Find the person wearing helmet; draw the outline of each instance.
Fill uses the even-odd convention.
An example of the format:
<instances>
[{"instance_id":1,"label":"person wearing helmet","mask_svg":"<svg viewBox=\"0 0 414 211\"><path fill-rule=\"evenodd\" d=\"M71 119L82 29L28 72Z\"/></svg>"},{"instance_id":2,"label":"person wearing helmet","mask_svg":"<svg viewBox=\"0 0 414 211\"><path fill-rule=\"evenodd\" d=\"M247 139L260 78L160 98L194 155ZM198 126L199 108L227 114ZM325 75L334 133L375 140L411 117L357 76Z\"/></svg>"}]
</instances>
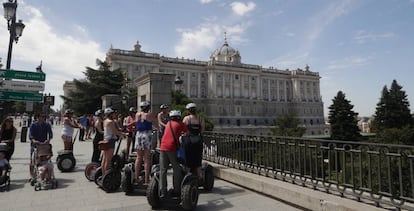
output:
<instances>
[{"instance_id":1,"label":"person wearing helmet","mask_svg":"<svg viewBox=\"0 0 414 211\"><path fill-rule=\"evenodd\" d=\"M203 146L201 133L205 131L205 123L204 119L197 115L197 107L195 103L190 103L186 105L187 112L188 110L188 115L184 117L183 121L187 126L192 140L198 140L196 141L192 141L184 144L185 152L187 160L186 162L186 166L191 169L192 172L198 175L199 179L202 180L202 172L201 168L202 160Z\"/></svg>"},{"instance_id":2,"label":"person wearing helmet","mask_svg":"<svg viewBox=\"0 0 414 211\"><path fill-rule=\"evenodd\" d=\"M104 131L103 136L103 140L108 143L108 148L104 150L103 151L103 156L101 164L102 170L102 175L105 175L106 171L110 168L111 162L113 156L115 145L119 135L119 137L125 138L126 135L115 126L115 120L117 116L115 112L112 108L107 108L104 110L105 118L103 125Z\"/></svg>"},{"instance_id":3,"label":"person wearing helmet","mask_svg":"<svg viewBox=\"0 0 414 211\"><path fill-rule=\"evenodd\" d=\"M93 141L93 151L91 161L94 162L99 162L101 152L99 149L99 141L103 140L104 129L103 126L103 120L104 114L102 110L100 109L98 109L95 113L96 119L94 123L95 133L95 135Z\"/></svg>"},{"instance_id":4,"label":"person wearing helmet","mask_svg":"<svg viewBox=\"0 0 414 211\"><path fill-rule=\"evenodd\" d=\"M150 104L147 100L140 103L140 107L142 111L136 113L136 128L135 149L137 153L137 158L135 161L135 184L140 182L139 174L140 174L142 160L144 160L144 167L145 173L144 184L149 184L150 167L151 163L150 162L150 151L152 148L152 131L154 126L158 130L158 125L152 124L157 121L153 114L150 111Z\"/></svg>"},{"instance_id":5,"label":"person wearing helmet","mask_svg":"<svg viewBox=\"0 0 414 211\"><path fill-rule=\"evenodd\" d=\"M167 193L167 170L170 163L172 164L173 170L173 185L174 189L172 195L178 195L181 191L181 179L182 175L181 170L177 157L177 152L179 144L179 137L183 134L188 134L188 130L186 126L181 120L181 112L177 110L173 110L169 112L170 120L166 125L166 126L162 140L160 144L160 184L159 189L161 198L165 197Z\"/></svg>"},{"instance_id":6,"label":"person wearing helmet","mask_svg":"<svg viewBox=\"0 0 414 211\"><path fill-rule=\"evenodd\" d=\"M165 128L166 124L169 120L169 109L168 105L164 104L163 103L160 107L160 111L157 116L157 118L159 126L158 136L158 140L161 141Z\"/></svg>"},{"instance_id":7,"label":"person wearing helmet","mask_svg":"<svg viewBox=\"0 0 414 211\"><path fill-rule=\"evenodd\" d=\"M61 137L63 141L64 145L64 150L72 150L73 148L73 138L74 128L80 128L80 124L79 126L73 118L72 119L73 111L70 109L66 109L65 112L61 133Z\"/></svg>"},{"instance_id":8,"label":"person wearing helmet","mask_svg":"<svg viewBox=\"0 0 414 211\"><path fill-rule=\"evenodd\" d=\"M129 113L128 117L125 118L125 122L126 130L128 133L127 141L126 146L126 155L124 155L128 158L130 152L131 154L133 150L133 146L131 150L131 144L132 142L134 146L135 138L135 131L136 131L135 127L136 123L135 119L135 115L137 111L135 107L130 107L129 109Z\"/></svg>"}]
</instances>

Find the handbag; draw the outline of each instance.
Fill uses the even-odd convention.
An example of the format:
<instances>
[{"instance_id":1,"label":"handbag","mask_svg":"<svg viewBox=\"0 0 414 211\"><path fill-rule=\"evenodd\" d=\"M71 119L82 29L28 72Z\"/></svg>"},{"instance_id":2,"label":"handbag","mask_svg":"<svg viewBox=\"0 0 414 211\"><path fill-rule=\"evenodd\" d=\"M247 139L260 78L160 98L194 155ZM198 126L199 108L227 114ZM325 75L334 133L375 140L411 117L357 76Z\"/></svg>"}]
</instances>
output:
<instances>
[{"instance_id":1,"label":"handbag","mask_svg":"<svg viewBox=\"0 0 414 211\"><path fill-rule=\"evenodd\" d=\"M170 121L169 127L170 125L170 129L174 138L174 140L177 144L177 153L176 151L177 158L180 163L185 164L186 159L185 150L182 143L181 145L179 141L178 141L176 136L172 128L172 125Z\"/></svg>"},{"instance_id":2,"label":"handbag","mask_svg":"<svg viewBox=\"0 0 414 211\"><path fill-rule=\"evenodd\" d=\"M98 149L102 151L102 150L104 151L109 149L109 141L107 140L102 140L98 142Z\"/></svg>"}]
</instances>

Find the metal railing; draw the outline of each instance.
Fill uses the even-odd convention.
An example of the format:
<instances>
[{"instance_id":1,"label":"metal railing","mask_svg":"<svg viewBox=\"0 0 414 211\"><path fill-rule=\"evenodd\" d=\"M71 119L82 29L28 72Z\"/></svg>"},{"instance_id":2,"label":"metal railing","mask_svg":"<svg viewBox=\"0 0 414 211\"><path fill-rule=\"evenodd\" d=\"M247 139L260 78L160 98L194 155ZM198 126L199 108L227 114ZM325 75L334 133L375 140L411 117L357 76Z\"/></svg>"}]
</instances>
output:
<instances>
[{"instance_id":1,"label":"metal railing","mask_svg":"<svg viewBox=\"0 0 414 211\"><path fill-rule=\"evenodd\" d=\"M334 194L383 207L394 207L398 209L414 210L414 175L413 161L414 155L414 146L355 142L338 141L285 137L253 136L205 132L203 140L205 144L204 159L241 170L289 182L329 193Z\"/></svg>"}]
</instances>

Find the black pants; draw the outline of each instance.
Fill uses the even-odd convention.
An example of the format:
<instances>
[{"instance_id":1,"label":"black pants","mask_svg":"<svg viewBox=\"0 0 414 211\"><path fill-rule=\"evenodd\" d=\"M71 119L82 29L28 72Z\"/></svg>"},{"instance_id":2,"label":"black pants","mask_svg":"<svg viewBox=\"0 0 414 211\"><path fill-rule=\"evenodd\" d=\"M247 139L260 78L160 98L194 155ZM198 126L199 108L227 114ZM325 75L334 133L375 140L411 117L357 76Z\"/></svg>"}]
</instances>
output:
<instances>
[{"instance_id":1,"label":"black pants","mask_svg":"<svg viewBox=\"0 0 414 211\"><path fill-rule=\"evenodd\" d=\"M84 141L84 140L85 129L84 128L80 128L79 137L79 141Z\"/></svg>"},{"instance_id":2,"label":"black pants","mask_svg":"<svg viewBox=\"0 0 414 211\"><path fill-rule=\"evenodd\" d=\"M91 161L94 162L100 162L101 149L100 151L98 147L98 142L101 140L94 139L93 142L93 150L92 157Z\"/></svg>"}]
</instances>

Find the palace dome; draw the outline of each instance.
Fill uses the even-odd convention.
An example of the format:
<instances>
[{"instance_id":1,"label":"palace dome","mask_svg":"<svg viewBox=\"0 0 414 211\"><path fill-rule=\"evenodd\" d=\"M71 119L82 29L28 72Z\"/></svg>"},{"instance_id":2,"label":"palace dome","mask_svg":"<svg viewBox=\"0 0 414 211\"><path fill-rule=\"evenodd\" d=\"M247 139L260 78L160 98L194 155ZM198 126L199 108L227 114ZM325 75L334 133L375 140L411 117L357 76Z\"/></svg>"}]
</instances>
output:
<instances>
[{"instance_id":1,"label":"palace dome","mask_svg":"<svg viewBox=\"0 0 414 211\"><path fill-rule=\"evenodd\" d=\"M210 57L211 60L216 61L227 62L240 64L241 63L241 59L239 51L235 50L235 49L228 45L226 35L225 37L224 44L213 52Z\"/></svg>"}]
</instances>

